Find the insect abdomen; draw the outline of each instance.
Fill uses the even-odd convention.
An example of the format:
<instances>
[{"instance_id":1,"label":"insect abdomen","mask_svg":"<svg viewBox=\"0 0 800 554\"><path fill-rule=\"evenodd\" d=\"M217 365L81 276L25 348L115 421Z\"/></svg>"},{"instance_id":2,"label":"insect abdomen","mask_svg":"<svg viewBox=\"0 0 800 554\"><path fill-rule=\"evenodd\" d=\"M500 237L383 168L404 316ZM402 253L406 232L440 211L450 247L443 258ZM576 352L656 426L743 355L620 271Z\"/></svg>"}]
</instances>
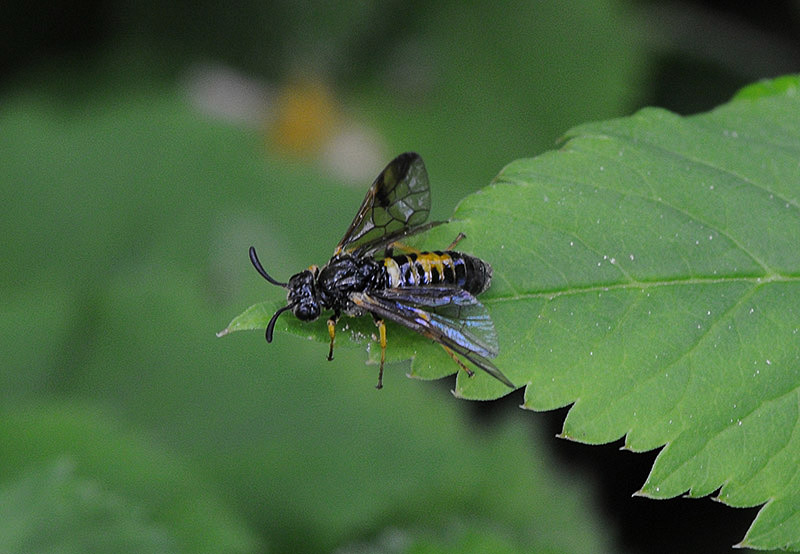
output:
<instances>
[{"instance_id":1,"label":"insect abdomen","mask_svg":"<svg viewBox=\"0 0 800 554\"><path fill-rule=\"evenodd\" d=\"M383 260L384 268L389 288L400 287L434 285L455 285L469 292L474 295L478 295L489 287L492 275L492 269L489 264L478 258L454 251L435 251L431 252L412 253L393 256Z\"/></svg>"}]
</instances>

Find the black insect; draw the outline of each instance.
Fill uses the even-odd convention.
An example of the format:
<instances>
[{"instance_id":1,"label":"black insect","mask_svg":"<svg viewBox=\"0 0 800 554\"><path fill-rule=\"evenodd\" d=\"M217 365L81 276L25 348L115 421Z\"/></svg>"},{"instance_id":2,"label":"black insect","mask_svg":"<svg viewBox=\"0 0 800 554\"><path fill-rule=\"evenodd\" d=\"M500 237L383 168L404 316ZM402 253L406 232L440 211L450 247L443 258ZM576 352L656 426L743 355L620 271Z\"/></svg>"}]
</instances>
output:
<instances>
[{"instance_id":1,"label":"black insect","mask_svg":"<svg viewBox=\"0 0 800 554\"><path fill-rule=\"evenodd\" d=\"M332 361L336 324L342 314L355 317L371 313L379 330L381 357L377 388L381 388L386 344L385 320L393 321L441 344L447 353L472 377L473 373L459 357L459 355L510 387L515 386L489 359L498 355L497 335L487 310L475 297L490 287L492 267L481 259L451 250L465 236L461 233L445 251L421 252L403 245L400 240L436 226L439 222L425 223L430 211L430 193L427 173L421 157L415 153L405 153L392 160L370 187L358 212L326 265L321 268L314 266L292 276L286 284L276 281L264 270L252 246L249 250L250 258L257 271L270 283L286 288L288 304L273 315L266 329L266 340L271 343L276 319L289 309L302 321L314 321L324 309L334 311L327 323L330 339L328 359Z\"/></svg>"}]
</instances>

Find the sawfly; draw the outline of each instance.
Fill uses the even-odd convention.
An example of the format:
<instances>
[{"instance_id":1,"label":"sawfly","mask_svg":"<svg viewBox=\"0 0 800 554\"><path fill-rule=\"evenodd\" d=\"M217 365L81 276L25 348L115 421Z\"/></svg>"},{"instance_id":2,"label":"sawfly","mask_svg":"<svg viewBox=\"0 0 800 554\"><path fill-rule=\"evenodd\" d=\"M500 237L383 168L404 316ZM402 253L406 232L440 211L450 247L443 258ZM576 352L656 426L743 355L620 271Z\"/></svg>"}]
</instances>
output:
<instances>
[{"instance_id":1,"label":"sawfly","mask_svg":"<svg viewBox=\"0 0 800 554\"><path fill-rule=\"evenodd\" d=\"M498 342L495 328L487 310L475 297L490 287L493 269L486 261L452 249L465 236L461 233L445 250L423 252L404 246L403 239L434 227L440 222L427 223L431 205L428 175L421 157L415 153L404 153L392 160L371 185L355 217L336 247L330 260L322 267L312 266L292 276L287 283L278 282L265 271L252 246L249 250L250 260L261 276L269 282L287 290L287 304L273 315L266 328L266 340L271 343L277 318L289 309L301 321L314 321L326 310L333 312L326 322L330 338L328 361L333 359L336 325L342 315L353 317L371 314L378 329L381 353L377 388L381 388L386 348L386 321L392 321L440 344L455 362L472 377L473 373L463 359L514 389L513 383L489 360L498 355Z\"/></svg>"}]
</instances>

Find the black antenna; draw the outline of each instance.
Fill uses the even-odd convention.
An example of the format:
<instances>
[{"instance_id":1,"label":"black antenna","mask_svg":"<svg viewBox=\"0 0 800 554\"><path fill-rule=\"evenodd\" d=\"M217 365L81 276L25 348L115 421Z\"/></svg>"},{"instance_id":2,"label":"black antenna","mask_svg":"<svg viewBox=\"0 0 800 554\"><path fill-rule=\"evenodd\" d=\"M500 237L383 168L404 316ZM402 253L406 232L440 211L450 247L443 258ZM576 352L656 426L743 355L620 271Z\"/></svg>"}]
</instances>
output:
<instances>
[{"instance_id":1,"label":"black antenna","mask_svg":"<svg viewBox=\"0 0 800 554\"><path fill-rule=\"evenodd\" d=\"M285 288L287 288L289 284L279 282L274 279L265 271L258 258L255 249L252 245L249 249L249 254L251 262L260 275L272 284ZM274 317L267 332L271 335L269 331L272 326L274 326ZM270 341L269 337L267 340Z\"/></svg>"},{"instance_id":2,"label":"black antenna","mask_svg":"<svg viewBox=\"0 0 800 554\"><path fill-rule=\"evenodd\" d=\"M269 323L266 329L265 336L268 343L272 343L273 333L274 328L277 319L283 312L293 308L294 305L290 304L281 308L274 314Z\"/></svg>"}]
</instances>

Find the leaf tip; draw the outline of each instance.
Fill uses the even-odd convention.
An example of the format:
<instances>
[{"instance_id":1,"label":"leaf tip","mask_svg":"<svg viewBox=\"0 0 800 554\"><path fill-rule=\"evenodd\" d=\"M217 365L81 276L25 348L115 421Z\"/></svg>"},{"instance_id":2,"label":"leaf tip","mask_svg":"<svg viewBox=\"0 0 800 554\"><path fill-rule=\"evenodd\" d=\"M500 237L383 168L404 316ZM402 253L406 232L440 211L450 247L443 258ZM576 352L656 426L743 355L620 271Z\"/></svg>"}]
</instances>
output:
<instances>
[{"instance_id":1,"label":"leaf tip","mask_svg":"<svg viewBox=\"0 0 800 554\"><path fill-rule=\"evenodd\" d=\"M726 499L722 497L722 494L717 494L719 495L709 497L711 501L716 502L727 505L727 503Z\"/></svg>"},{"instance_id":2,"label":"leaf tip","mask_svg":"<svg viewBox=\"0 0 800 554\"><path fill-rule=\"evenodd\" d=\"M556 434L555 437L561 439L567 440L573 442L582 443L583 441L565 431Z\"/></svg>"},{"instance_id":3,"label":"leaf tip","mask_svg":"<svg viewBox=\"0 0 800 554\"><path fill-rule=\"evenodd\" d=\"M532 402L527 399L527 395L526 393L526 397L523 402L523 403L519 405L519 409L520 408L525 410L536 411L536 408L534 407Z\"/></svg>"},{"instance_id":4,"label":"leaf tip","mask_svg":"<svg viewBox=\"0 0 800 554\"><path fill-rule=\"evenodd\" d=\"M230 327L226 327L226 328L214 334L219 338L222 337L230 333Z\"/></svg>"}]
</instances>

